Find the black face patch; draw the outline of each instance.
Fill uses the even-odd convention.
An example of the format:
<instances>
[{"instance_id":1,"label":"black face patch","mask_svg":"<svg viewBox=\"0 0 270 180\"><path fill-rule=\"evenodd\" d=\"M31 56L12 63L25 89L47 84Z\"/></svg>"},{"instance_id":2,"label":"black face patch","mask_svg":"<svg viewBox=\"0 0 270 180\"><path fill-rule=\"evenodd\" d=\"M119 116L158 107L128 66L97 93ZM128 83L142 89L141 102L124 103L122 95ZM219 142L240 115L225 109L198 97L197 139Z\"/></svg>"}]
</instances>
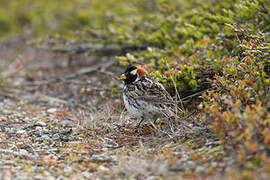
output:
<instances>
[{"instance_id":1,"label":"black face patch","mask_svg":"<svg viewBox=\"0 0 270 180\"><path fill-rule=\"evenodd\" d=\"M127 73L128 73L136 69L138 69L134 66L128 66L126 70L125 71L125 75L127 75Z\"/></svg>"},{"instance_id":2,"label":"black face patch","mask_svg":"<svg viewBox=\"0 0 270 180\"><path fill-rule=\"evenodd\" d=\"M137 69L135 66L128 66L125 72L126 79L124 80L125 84L129 84L135 81L136 80L138 75L136 74L138 73L134 74L130 73Z\"/></svg>"}]
</instances>

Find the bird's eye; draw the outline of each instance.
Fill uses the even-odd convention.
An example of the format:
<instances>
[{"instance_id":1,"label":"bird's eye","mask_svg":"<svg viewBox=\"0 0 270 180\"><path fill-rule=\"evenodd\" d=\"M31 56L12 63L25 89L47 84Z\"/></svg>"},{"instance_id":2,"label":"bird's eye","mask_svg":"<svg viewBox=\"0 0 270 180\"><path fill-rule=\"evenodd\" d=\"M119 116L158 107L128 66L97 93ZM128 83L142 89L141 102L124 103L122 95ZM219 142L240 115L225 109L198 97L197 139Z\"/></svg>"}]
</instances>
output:
<instances>
[{"instance_id":1,"label":"bird's eye","mask_svg":"<svg viewBox=\"0 0 270 180\"><path fill-rule=\"evenodd\" d=\"M135 69L131 71L130 74L135 75L136 75L137 71L137 69Z\"/></svg>"}]
</instances>

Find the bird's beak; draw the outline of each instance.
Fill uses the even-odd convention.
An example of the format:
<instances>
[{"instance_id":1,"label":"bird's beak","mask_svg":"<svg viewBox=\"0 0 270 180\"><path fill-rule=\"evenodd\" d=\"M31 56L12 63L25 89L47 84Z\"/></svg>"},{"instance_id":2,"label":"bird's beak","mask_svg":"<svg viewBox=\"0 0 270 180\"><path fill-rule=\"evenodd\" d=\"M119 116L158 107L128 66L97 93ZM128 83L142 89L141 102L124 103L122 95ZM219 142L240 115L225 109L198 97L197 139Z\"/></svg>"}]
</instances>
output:
<instances>
[{"instance_id":1,"label":"bird's beak","mask_svg":"<svg viewBox=\"0 0 270 180\"><path fill-rule=\"evenodd\" d=\"M124 80L128 78L125 76L127 75L123 74L120 76L120 80Z\"/></svg>"}]
</instances>

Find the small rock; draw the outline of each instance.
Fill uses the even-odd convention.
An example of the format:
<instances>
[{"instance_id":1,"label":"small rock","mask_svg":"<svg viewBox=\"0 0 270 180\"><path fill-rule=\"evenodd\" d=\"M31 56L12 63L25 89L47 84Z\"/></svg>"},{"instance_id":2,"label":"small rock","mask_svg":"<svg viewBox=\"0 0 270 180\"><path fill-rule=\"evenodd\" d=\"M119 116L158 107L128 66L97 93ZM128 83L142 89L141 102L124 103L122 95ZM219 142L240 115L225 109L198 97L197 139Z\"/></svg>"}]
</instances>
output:
<instances>
[{"instance_id":1,"label":"small rock","mask_svg":"<svg viewBox=\"0 0 270 180\"><path fill-rule=\"evenodd\" d=\"M17 134L25 134L27 132L24 130L19 130L18 129Z\"/></svg>"},{"instance_id":2,"label":"small rock","mask_svg":"<svg viewBox=\"0 0 270 180\"><path fill-rule=\"evenodd\" d=\"M216 162L212 162L211 165L213 167L217 167L218 163Z\"/></svg>"},{"instance_id":3,"label":"small rock","mask_svg":"<svg viewBox=\"0 0 270 180\"><path fill-rule=\"evenodd\" d=\"M59 175L56 180L66 180L67 178L62 175Z\"/></svg>"},{"instance_id":4,"label":"small rock","mask_svg":"<svg viewBox=\"0 0 270 180\"><path fill-rule=\"evenodd\" d=\"M65 155L61 154L58 154L56 155L58 160L64 160L65 159Z\"/></svg>"},{"instance_id":5,"label":"small rock","mask_svg":"<svg viewBox=\"0 0 270 180\"><path fill-rule=\"evenodd\" d=\"M66 129L61 131L60 134L65 135L67 135L71 133L72 132L72 128L68 129Z\"/></svg>"},{"instance_id":6,"label":"small rock","mask_svg":"<svg viewBox=\"0 0 270 180\"><path fill-rule=\"evenodd\" d=\"M38 125L35 129L37 130L35 131L39 131L42 132L43 128L39 126Z\"/></svg>"},{"instance_id":7,"label":"small rock","mask_svg":"<svg viewBox=\"0 0 270 180\"><path fill-rule=\"evenodd\" d=\"M192 161L187 161L183 164L185 164L184 167L191 169L195 169L196 165L196 163Z\"/></svg>"},{"instance_id":8,"label":"small rock","mask_svg":"<svg viewBox=\"0 0 270 180\"><path fill-rule=\"evenodd\" d=\"M42 127L46 126L46 123L42 121L39 121L35 123L35 126L42 126Z\"/></svg>"},{"instance_id":9,"label":"small rock","mask_svg":"<svg viewBox=\"0 0 270 180\"><path fill-rule=\"evenodd\" d=\"M50 139L48 135L42 135L41 138L44 138L42 139L46 140Z\"/></svg>"},{"instance_id":10,"label":"small rock","mask_svg":"<svg viewBox=\"0 0 270 180\"><path fill-rule=\"evenodd\" d=\"M195 172L196 173L205 173L205 168L202 166L197 166Z\"/></svg>"},{"instance_id":11,"label":"small rock","mask_svg":"<svg viewBox=\"0 0 270 180\"><path fill-rule=\"evenodd\" d=\"M102 155L93 155L90 159L91 161L96 162L111 162L112 160L112 159L101 154Z\"/></svg>"},{"instance_id":12,"label":"small rock","mask_svg":"<svg viewBox=\"0 0 270 180\"><path fill-rule=\"evenodd\" d=\"M53 134L52 139L56 140L60 138L59 134Z\"/></svg>"},{"instance_id":13,"label":"small rock","mask_svg":"<svg viewBox=\"0 0 270 180\"><path fill-rule=\"evenodd\" d=\"M55 108L51 108L46 110L48 111L46 112L50 113L54 113L58 110Z\"/></svg>"},{"instance_id":14,"label":"small rock","mask_svg":"<svg viewBox=\"0 0 270 180\"><path fill-rule=\"evenodd\" d=\"M97 169L100 171L104 171L102 172L106 171L109 171L109 169L104 166L100 165L102 166L99 166Z\"/></svg>"},{"instance_id":15,"label":"small rock","mask_svg":"<svg viewBox=\"0 0 270 180\"><path fill-rule=\"evenodd\" d=\"M149 178L148 176L146 180L157 180L159 178L156 176L149 176Z\"/></svg>"},{"instance_id":16,"label":"small rock","mask_svg":"<svg viewBox=\"0 0 270 180\"><path fill-rule=\"evenodd\" d=\"M92 175L92 174L86 171L82 172L82 174L85 178L89 179Z\"/></svg>"},{"instance_id":17,"label":"small rock","mask_svg":"<svg viewBox=\"0 0 270 180\"><path fill-rule=\"evenodd\" d=\"M72 168L68 166L66 167L64 167L64 172L67 173L71 173L72 172Z\"/></svg>"},{"instance_id":18,"label":"small rock","mask_svg":"<svg viewBox=\"0 0 270 180\"><path fill-rule=\"evenodd\" d=\"M19 152L21 155L25 155L25 156L29 155L28 151L24 149L20 149Z\"/></svg>"}]
</instances>

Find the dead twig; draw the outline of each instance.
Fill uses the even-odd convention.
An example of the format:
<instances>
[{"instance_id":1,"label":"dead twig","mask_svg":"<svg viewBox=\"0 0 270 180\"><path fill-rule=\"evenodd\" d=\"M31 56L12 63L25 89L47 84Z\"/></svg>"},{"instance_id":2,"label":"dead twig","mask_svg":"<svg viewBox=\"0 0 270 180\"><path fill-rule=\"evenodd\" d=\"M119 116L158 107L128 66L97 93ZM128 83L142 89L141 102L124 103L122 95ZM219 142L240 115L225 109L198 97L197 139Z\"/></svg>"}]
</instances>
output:
<instances>
[{"instance_id":1,"label":"dead twig","mask_svg":"<svg viewBox=\"0 0 270 180\"><path fill-rule=\"evenodd\" d=\"M40 99L41 100L50 102L54 102L62 104L68 104L68 102L64 100L54 97L49 96L42 94L38 94L36 95L38 99L39 97Z\"/></svg>"},{"instance_id":2,"label":"dead twig","mask_svg":"<svg viewBox=\"0 0 270 180\"><path fill-rule=\"evenodd\" d=\"M28 64L34 59L29 59L23 58L20 56L18 56L14 61L9 64L1 74L1 75L3 78L7 78L15 75L18 73L28 65L26 64Z\"/></svg>"},{"instance_id":3,"label":"dead twig","mask_svg":"<svg viewBox=\"0 0 270 180\"><path fill-rule=\"evenodd\" d=\"M199 95L204 94L202 93L209 91L207 90L211 90L215 88L208 88L208 89L195 93L189 96L187 96L181 99L183 101L187 100L188 99L192 98Z\"/></svg>"},{"instance_id":4,"label":"dead twig","mask_svg":"<svg viewBox=\"0 0 270 180\"><path fill-rule=\"evenodd\" d=\"M8 87L10 86L6 87L5 85L1 86L0 87L0 96L4 96L12 99L19 100L20 98L20 96L19 96L16 88Z\"/></svg>"}]
</instances>

